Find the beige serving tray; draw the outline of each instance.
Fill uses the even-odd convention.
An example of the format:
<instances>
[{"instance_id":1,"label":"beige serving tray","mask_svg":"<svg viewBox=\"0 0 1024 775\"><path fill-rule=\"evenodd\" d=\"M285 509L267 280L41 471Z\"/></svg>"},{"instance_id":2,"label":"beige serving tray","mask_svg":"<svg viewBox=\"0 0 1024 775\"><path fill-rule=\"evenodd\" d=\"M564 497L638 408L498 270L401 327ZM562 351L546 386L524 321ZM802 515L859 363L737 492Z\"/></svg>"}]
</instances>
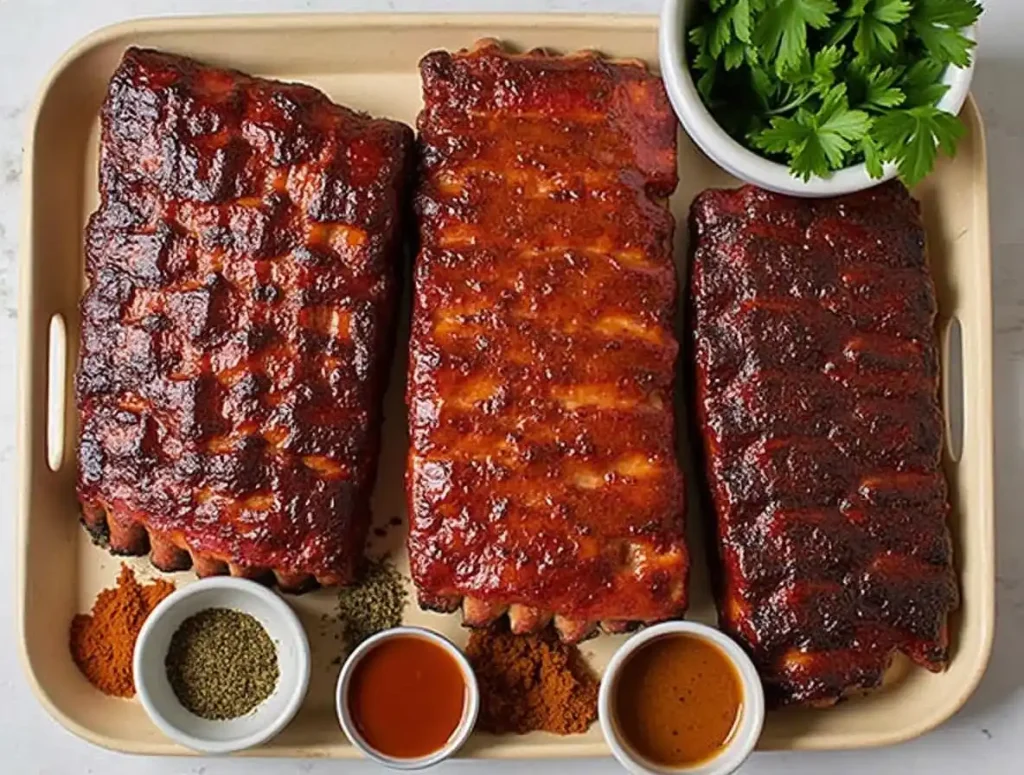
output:
<instances>
[{"instance_id":1,"label":"beige serving tray","mask_svg":"<svg viewBox=\"0 0 1024 775\"><path fill-rule=\"evenodd\" d=\"M617 57L640 57L657 66L656 18L595 16L391 16L309 15L152 20L102 30L73 48L54 69L41 93L26 149L24 225L21 268L20 493L18 561L19 635L27 675L41 702L61 724L93 743L127 752L157 754L185 753L150 724L138 702L106 698L84 680L69 657L66 633L73 614L89 610L97 591L112 584L121 561L93 546L78 522L74 454L75 418L71 389L79 326L77 303L82 289L82 226L96 203L97 112L109 77L127 45L149 46L270 77L312 83L340 103L412 124L421 104L417 62L429 49L466 47L481 36L494 36L522 48L542 46L565 52L591 47ZM916 193L923 203L945 342L952 319L962 325L963 452L946 458L953 507L952 528L964 604L952 620L953 656L948 671L935 676L898 660L884 689L827 711L785 711L770 714L761 743L762 749L833 749L885 744L911 738L941 723L962 705L985 671L993 630L993 443L990 268L985 155L982 128L974 103L969 101L963 115L969 130L955 161L945 160ZM314 664L310 692L300 714L280 736L252 753L285 756L348 757L356 755L336 723L332 700L339 654L334 623L322 618L333 610L334 593L325 590L289 599L301 615L312 641ZM403 514L402 472L407 442L403 401L406 347L400 338L387 405L383 459L373 506L380 526ZM470 757L582 757L608 754L596 724L583 736L561 737L542 734L496 737L476 733L461 754ZM679 223L676 255L685 274L687 209L695 193L708 186L734 183L681 136L679 151L680 185L672 206ZM689 521L694 566L690 618L715 622L703 557L701 527L708 518L692 500ZM409 606L405 620L437 629L461 643L466 639L456 617L424 613ZM599 671L623 637L603 636L583 644L584 651ZM393 549L404 569L404 522L371 547L375 553ZM156 575L144 557L128 561L144 576ZM946 357L947 385L958 383L960 370ZM190 572L172 577L179 586L194 580ZM955 399L949 415L961 416Z\"/></svg>"}]
</instances>

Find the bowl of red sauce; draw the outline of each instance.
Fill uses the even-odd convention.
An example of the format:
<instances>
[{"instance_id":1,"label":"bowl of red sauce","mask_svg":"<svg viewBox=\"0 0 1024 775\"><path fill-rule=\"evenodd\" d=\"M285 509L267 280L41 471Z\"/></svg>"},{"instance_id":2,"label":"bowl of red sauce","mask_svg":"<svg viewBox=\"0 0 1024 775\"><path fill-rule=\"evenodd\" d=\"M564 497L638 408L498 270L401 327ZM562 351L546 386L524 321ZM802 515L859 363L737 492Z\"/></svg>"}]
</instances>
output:
<instances>
[{"instance_id":1,"label":"bowl of red sauce","mask_svg":"<svg viewBox=\"0 0 1024 775\"><path fill-rule=\"evenodd\" d=\"M736 771L754 750L764 722L765 703L762 685L753 663L737 643L719 630L693 622L669 622L649 627L632 637L616 652L605 671L599 694L599 718L602 731L615 757L634 775L725 775Z\"/></svg>"},{"instance_id":2,"label":"bowl of red sauce","mask_svg":"<svg viewBox=\"0 0 1024 775\"><path fill-rule=\"evenodd\" d=\"M472 732L479 711L479 689L471 666L459 649L443 636L422 628L404 626L383 631L367 639L352 652L344 664L337 684L336 707L341 726L351 742L369 758L394 769L411 770L432 766L448 758L460 748Z\"/></svg>"}]
</instances>

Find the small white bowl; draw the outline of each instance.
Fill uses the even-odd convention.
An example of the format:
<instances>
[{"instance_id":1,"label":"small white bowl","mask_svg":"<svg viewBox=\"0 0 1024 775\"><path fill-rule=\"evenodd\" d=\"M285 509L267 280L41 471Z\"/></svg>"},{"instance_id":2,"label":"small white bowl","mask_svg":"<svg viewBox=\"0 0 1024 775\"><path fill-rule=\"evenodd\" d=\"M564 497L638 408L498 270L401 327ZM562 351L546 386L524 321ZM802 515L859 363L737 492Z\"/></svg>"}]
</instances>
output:
<instances>
[{"instance_id":1,"label":"small white bowl","mask_svg":"<svg viewBox=\"0 0 1024 775\"><path fill-rule=\"evenodd\" d=\"M606 669L600 685L598 704L601 729L614 755L627 770L635 775L727 775L736 771L754 750L763 726L765 714L765 699L760 679L751 660L736 642L717 629L693 622L673 621L648 627L631 637L613 656ZM708 640L725 654L736 670L742 684L743 698L740 719L728 742L713 758L695 765L670 767L659 765L644 758L621 737L614 716L614 696L619 671L638 649L657 638L683 634Z\"/></svg>"},{"instance_id":2,"label":"small white bowl","mask_svg":"<svg viewBox=\"0 0 1024 775\"><path fill-rule=\"evenodd\" d=\"M478 683L471 666L460 650L445 637L437 633L420 627L401 626L377 633L361 643L348 657L342 668L336 688L336 709L341 726L350 740L364 755L387 767L398 770L416 770L436 765L453 755L466 741L473 730L478 716L480 700ZM436 751L423 757L413 758L399 758L386 755L369 745L356 728L347 700L349 687L354 670L363 657L386 639L411 636L425 639L443 648L458 664L462 672L466 688L462 719L446 744Z\"/></svg>"},{"instance_id":3,"label":"small white bowl","mask_svg":"<svg viewBox=\"0 0 1024 775\"><path fill-rule=\"evenodd\" d=\"M139 698L150 718L168 737L193 750L214 754L233 752L259 745L275 736L288 724L300 707L307 692L310 674L310 649L305 631L291 607L274 592L252 581L224 576L204 579L177 590L160 603L145 622L136 644L133 661L134 679ZM206 720L188 711L177 698L167 677L165 662L171 638L184 621L195 614L210 608L226 608L249 614L260 622L277 648L279 679L274 692L253 711L239 718L227 720Z\"/></svg>"},{"instance_id":4,"label":"small white bowl","mask_svg":"<svg viewBox=\"0 0 1024 775\"><path fill-rule=\"evenodd\" d=\"M898 171L893 164L885 165L882 179L871 178L863 163L837 171L827 178L813 176L806 182L792 175L786 166L769 160L745 148L720 127L703 103L691 76L685 46L687 25L700 0L665 0L661 12L659 35L659 55L661 72L668 95L681 122L691 138L711 160L736 177L775 192L805 197L836 196L869 188L894 177ZM950 87L937 106L954 115L958 114L967 96L973 75L975 56L971 56L971 63L966 69L949 65L941 81ZM976 27L961 30L970 40L975 40Z\"/></svg>"}]
</instances>

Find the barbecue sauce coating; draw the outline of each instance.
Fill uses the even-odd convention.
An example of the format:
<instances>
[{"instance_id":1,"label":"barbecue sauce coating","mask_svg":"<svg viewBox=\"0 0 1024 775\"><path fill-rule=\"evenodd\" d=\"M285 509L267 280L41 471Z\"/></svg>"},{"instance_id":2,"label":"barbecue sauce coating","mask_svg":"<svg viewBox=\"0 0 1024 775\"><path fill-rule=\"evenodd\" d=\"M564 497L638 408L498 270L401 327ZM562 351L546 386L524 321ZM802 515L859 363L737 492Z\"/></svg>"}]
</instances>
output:
<instances>
[{"instance_id":1,"label":"barbecue sauce coating","mask_svg":"<svg viewBox=\"0 0 1024 775\"><path fill-rule=\"evenodd\" d=\"M947 614L959 603L947 519L947 485L939 466L944 432L938 401L939 358L934 328L936 305L918 206L901 184L891 183L848 197L818 200L790 198L748 187L733 191L706 191L695 200L691 215L696 247L691 284L698 418L703 437L723 571L720 610L722 625L748 647L763 677L769 702L830 704L851 691L877 687L897 650L931 670L942 670L948 658Z\"/></svg>"},{"instance_id":2,"label":"barbecue sauce coating","mask_svg":"<svg viewBox=\"0 0 1024 775\"><path fill-rule=\"evenodd\" d=\"M267 81L153 51L129 48L113 77L101 112L100 205L85 229L87 290L81 302L82 334L76 385L80 417L78 491L86 523L96 533L108 533L113 551L137 554L151 547L154 564L170 571L194 563L200 575L228 572L249 576L273 571L284 587L348 582L361 555L374 476L400 244L400 216L413 135L408 127L339 108L312 87Z\"/></svg>"},{"instance_id":3,"label":"barbecue sauce coating","mask_svg":"<svg viewBox=\"0 0 1024 775\"><path fill-rule=\"evenodd\" d=\"M637 62L613 63L588 52L565 57L505 53L493 41L481 41L472 51L430 53L421 62L425 108L419 118L422 172L416 199L422 245L415 269L408 398L411 444L407 479L411 527L408 553L421 604L450 611L462 601L467 624L480 626L509 610L513 632L527 632L554 620L566 641L586 636L596 622L659 621L685 609L687 562L683 530L683 482L676 460L672 397L678 346L672 327L678 287L672 257L673 219L664 200L676 186L676 124L660 81Z\"/></svg>"}]
</instances>

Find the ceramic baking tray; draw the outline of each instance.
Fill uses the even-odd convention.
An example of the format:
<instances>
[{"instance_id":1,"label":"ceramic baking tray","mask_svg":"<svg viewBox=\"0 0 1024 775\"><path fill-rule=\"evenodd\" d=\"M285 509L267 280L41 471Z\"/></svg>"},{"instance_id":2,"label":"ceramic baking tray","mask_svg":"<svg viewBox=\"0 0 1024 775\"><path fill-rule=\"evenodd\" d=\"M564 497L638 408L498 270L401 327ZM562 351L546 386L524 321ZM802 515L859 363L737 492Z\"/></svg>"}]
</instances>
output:
<instances>
[{"instance_id":1,"label":"ceramic baking tray","mask_svg":"<svg viewBox=\"0 0 1024 775\"><path fill-rule=\"evenodd\" d=\"M412 124L421 104L417 60L430 49L465 47L481 36L495 36L521 48L544 46L563 52L592 47L617 57L640 57L656 68L657 40L655 18L594 16L370 16L330 15L172 19L135 22L103 30L74 47L57 65L43 87L27 142L21 276L20 506L18 556L19 636L27 675L41 702L62 725L96 744L128 752L156 754L184 753L149 722L139 703L104 697L85 681L70 660L65 633L74 613L88 610L98 590L112 583L121 561L93 546L79 523L75 496L74 417L71 383L79 330L78 300L82 290L82 228L96 201L97 112L109 77L127 45L150 46L269 77L309 82L340 103ZM953 654L949 670L936 676L898 661L882 691L826 711L788 711L770 714L760 746L765 749L833 749L885 744L913 737L939 724L963 704L984 671L993 631L993 446L990 258L988 240L986 172L982 127L973 101L963 109L968 131L955 161L945 160L917 193L923 204L940 307L940 330L944 343L962 341L962 371L957 357L946 357L946 386L963 388L945 391L963 440L945 456L953 503L952 526L964 603L952 620ZM332 699L339 653L331 620L334 594L324 590L291 600L309 629L315 662L310 694L301 712L284 733L256 752L262 755L340 757L356 755L335 721ZM374 504L380 524L403 515L402 470L407 445L403 405L405 342L400 340L388 397L383 458ZM469 757L583 757L608 753L596 724L585 736L559 737L542 734L500 737L475 734L462 754ZM681 136L679 151L680 185L672 203L681 224L694 194L706 186L733 183ZM703 515L694 501L688 518L695 561L690 618L713 622L715 616L701 555ZM463 643L465 636L455 617L423 613L409 607L407 621L435 628ZM605 635L582 646L598 671L621 641ZM376 540L375 552L394 549L404 568L403 526ZM685 274L686 228L679 228L676 255ZM144 574L154 574L144 558L129 561ZM176 574L176 584L190 583L191 574ZM960 337L950 334L952 321L959 321Z\"/></svg>"}]
</instances>

